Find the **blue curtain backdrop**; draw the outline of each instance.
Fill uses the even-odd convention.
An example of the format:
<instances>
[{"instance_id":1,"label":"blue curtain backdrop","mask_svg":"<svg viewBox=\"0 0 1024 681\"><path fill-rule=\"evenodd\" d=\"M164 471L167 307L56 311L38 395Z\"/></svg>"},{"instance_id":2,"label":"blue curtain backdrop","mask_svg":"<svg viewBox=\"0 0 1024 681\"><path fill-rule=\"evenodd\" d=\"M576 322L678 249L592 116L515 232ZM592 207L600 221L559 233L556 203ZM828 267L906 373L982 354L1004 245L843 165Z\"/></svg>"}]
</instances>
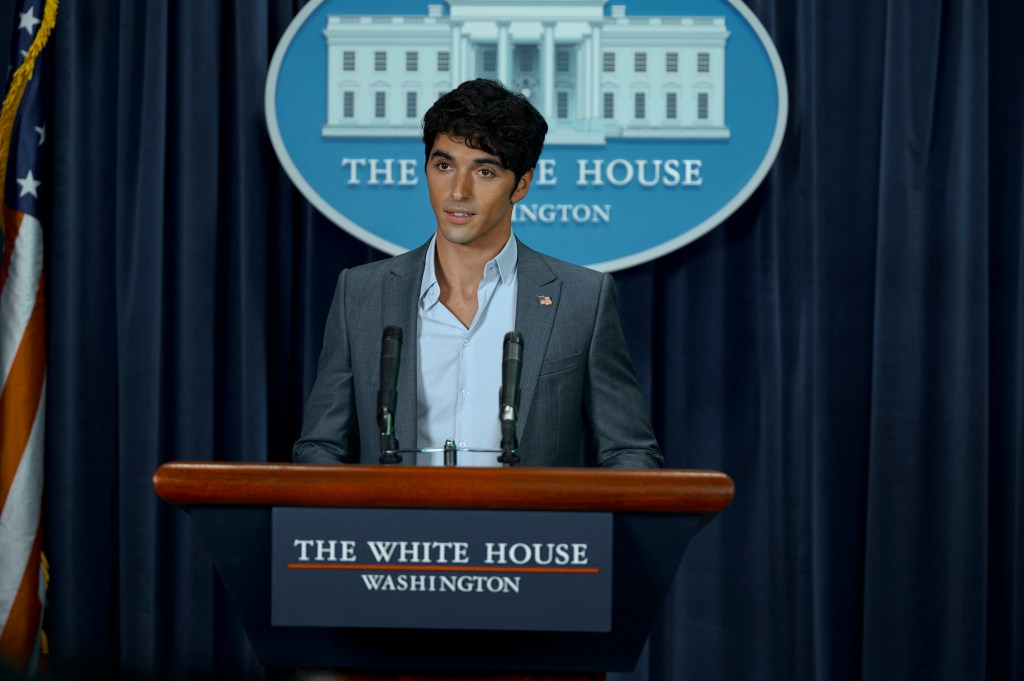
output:
<instances>
[{"instance_id":1,"label":"blue curtain backdrop","mask_svg":"<svg viewBox=\"0 0 1024 681\"><path fill-rule=\"evenodd\" d=\"M1015 0L884 0L864 3L811 0L750 0L780 51L789 78L791 111L785 143L766 183L727 223L676 253L616 275L626 332L670 466L726 470L736 481L736 502L694 540L635 678L658 680L1023 679L1024 675L1024 359L1024 11ZM263 677L188 517L155 498L150 475L167 460L286 461L314 371L329 299L338 270L381 257L316 214L293 190L270 149L263 118L263 85L272 50L300 4L291 0L76 1L63 3L48 55L55 85L48 138L54 158L47 263L49 358L46 475L46 549L53 573L46 619L53 668L72 677Z\"/></svg>"}]
</instances>

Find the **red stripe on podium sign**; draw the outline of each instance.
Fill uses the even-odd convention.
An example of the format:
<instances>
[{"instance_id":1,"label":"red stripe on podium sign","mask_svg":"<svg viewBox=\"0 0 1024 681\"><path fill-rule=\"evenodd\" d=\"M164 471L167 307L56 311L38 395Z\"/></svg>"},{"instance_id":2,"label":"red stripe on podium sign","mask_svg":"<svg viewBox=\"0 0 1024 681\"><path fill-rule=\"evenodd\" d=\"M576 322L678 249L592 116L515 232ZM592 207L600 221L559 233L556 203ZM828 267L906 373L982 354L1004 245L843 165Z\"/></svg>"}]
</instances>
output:
<instances>
[{"instance_id":1,"label":"red stripe on podium sign","mask_svg":"<svg viewBox=\"0 0 1024 681\"><path fill-rule=\"evenodd\" d=\"M306 563L289 563L289 569L315 569L381 571L414 571L443 572L491 572L516 573L581 574L596 574L600 572L599 568L536 567L477 566L402 565L382 564Z\"/></svg>"}]
</instances>

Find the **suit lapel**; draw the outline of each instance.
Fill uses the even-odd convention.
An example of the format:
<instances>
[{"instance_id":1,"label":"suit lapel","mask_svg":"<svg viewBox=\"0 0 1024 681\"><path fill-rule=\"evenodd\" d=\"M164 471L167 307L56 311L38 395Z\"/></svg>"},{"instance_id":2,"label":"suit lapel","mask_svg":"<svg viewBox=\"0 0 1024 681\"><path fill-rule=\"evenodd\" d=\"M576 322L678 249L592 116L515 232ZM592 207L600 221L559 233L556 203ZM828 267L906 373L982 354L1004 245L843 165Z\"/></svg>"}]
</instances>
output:
<instances>
[{"instance_id":1,"label":"suit lapel","mask_svg":"<svg viewBox=\"0 0 1024 681\"><path fill-rule=\"evenodd\" d=\"M518 286L516 316L516 329L523 335L524 341L521 380L520 412L517 424L517 435L521 438L537 386L542 363L546 354L561 294L561 282L544 261L538 253L518 242Z\"/></svg>"},{"instance_id":2,"label":"suit lapel","mask_svg":"<svg viewBox=\"0 0 1024 681\"><path fill-rule=\"evenodd\" d=\"M418 301L427 244L416 250L392 259L390 272L385 276L382 300L382 315L384 326L392 325L400 327L403 332L403 344L399 373L396 412L396 435L403 450L416 447L418 414L417 382L418 370ZM403 464L415 465L417 458L413 455L403 455Z\"/></svg>"}]
</instances>

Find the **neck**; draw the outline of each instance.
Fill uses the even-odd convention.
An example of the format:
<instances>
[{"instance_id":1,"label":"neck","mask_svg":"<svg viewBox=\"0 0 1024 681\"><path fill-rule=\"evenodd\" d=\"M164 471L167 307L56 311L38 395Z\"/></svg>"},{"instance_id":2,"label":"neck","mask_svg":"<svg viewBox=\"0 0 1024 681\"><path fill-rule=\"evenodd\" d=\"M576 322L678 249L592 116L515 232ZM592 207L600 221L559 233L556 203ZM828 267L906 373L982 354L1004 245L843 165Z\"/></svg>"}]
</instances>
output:
<instances>
[{"instance_id":1,"label":"neck","mask_svg":"<svg viewBox=\"0 0 1024 681\"><path fill-rule=\"evenodd\" d=\"M475 297L478 286L483 277L485 265L499 254L511 236L511 230L497 244L485 246L478 244L460 244L449 242L439 233L435 241L435 265L438 281L443 293L447 292L458 293Z\"/></svg>"}]
</instances>

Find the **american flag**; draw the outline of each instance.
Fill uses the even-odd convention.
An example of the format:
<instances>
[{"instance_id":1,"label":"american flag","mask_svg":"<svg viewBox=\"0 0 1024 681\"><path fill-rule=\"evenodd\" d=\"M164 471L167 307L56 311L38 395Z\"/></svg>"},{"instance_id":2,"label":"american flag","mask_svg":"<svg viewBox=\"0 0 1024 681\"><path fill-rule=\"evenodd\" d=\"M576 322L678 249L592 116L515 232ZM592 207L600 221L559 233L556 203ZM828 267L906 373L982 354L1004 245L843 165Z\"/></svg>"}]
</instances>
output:
<instances>
[{"instance_id":1,"label":"american flag","mask_svg":"<svg viewBox=\"0 0 1024 681\"><path fill-rule=\"evenodd\" d=\"M21 0L15 17L9 90L0 115L0 175L3 179L3 251L0 260L0 659L15 669L31 672L35 668L42 645L41 624L45 595L45 562L41 549L46 376L43 225L40 207L47 188L43 164L46 139L39 54L54 24L57 0Z\"/></svg>"}]
</instances>

